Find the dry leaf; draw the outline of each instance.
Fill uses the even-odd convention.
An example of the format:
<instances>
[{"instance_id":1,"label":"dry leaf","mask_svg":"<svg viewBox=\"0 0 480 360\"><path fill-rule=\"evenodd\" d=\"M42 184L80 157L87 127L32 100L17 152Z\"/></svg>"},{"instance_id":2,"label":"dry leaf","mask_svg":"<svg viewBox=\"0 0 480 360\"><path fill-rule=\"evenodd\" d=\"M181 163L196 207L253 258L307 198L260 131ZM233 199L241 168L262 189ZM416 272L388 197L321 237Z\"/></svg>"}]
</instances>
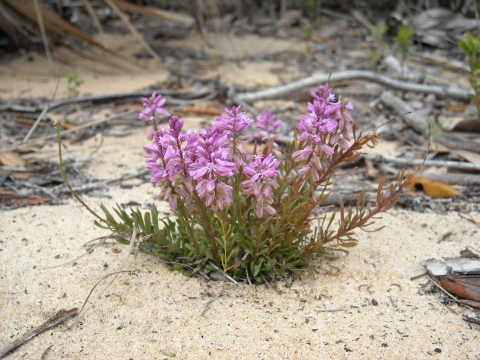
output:
<instances>
[{"instance_id":1,"label":"dry leaf","mask_svg":"<svg viewBox=\"0 0 480 360\"><path fill-rule=\"evenodd\" d=\"M223 114L215 107L199 106L192 106L194 107L187 108L183 113L192 114L204 115L219 116Z\"/></svg>"},{"instance_id":2,"label":"dry leaf","mask_svg":"<svg viewBox=\"0 0 480 360\"><path fill-rule=\"evenodd\" d=\"M18 180L26 180L30 178L35 176L35 173L31 172L12 172L10 176Z\"/></svg>"},{"instance_id":3,"label":"dry leaf","mask_svg":"<svg viewBox=\"0 0 480 360\"><path fill-rule=\"evenodd\" d=\"M446 290L451 293L466 299L477 301L480 301L480 276L458 277L450 277L446 276L441 278L440 285Z\"/></svg>"},{"instance_id":4,"label":"dry leaf","mask_svg":"<svg viewBox=\"0 0 480 360\"><path fill-rule=\"evenodd\" d=\"M476 164L480 164L480 154L474 152L463 150L450 150L451 153L458 155L466 160L471 163Z\"/></svg>"},{"instance_id":5,"label":"dry leaf","mask_svg":"<svg viewBox=\"0 0 480 360\"><path fill-rule=\"evenodd\" d=\"M13 204L17 206L28 206L41 204L52 200L49 198L30 198L28 199L8 199L4 200L4 203L9 204Z\"/></svg>"},{"instance_id":6,"label":"dry leaf","mask_svg":"<svg viewBox=\"0 0 480 360\"><path fill-rule=\"evenodd\" d=\"M380 173L380 170L376 168L372 165L366 165L365 169L366 173L369 177L374 179L378 177Z\"/></svg>"},{"instance_id":7,"label":"dry leaf","mask_svg":"<svg viewBox=\"0 0 480 360\"><path fill-rule=\"evenodd\" d=\"M422 189L429 196L433 198L442 198L455 196L459 196L462 194L450 186L444 183L440 182L433 182L426 178L422 177L417 177L417 176L413 178L408 186L410 190L414 191Z\"/></svg>"},{"instance_id":8,"label":"dry leaf","mask_svg":"<svg viewBox=\"0 0 480 360\"><path fill-rule=\"evenodd\" d=\"M452 131L459 132L480 133L480 121L476 118L472 119L469 119L463 120L456 124L452 130Z\"/></svg>"},{"instance_id":9,"label":"dry leaf","mask_svg":"<svg viewBox=\"0 0 480 360\"><path fill-rule=\"evenodd\" d=\"M446 105L444 109L447 111L454 112L465 112L466 110L466 106L462 105L448 105L447 107Z\"/></svg>"},{"instance_id":10,"label":"dry leaf","mask_svg":"<svg viewBox=\"0 0 480 360\"><path fill-rule=\"evenodd\" d=\"M115 111L122 110L132 110L140 112L144 110L145 108L143 105L139 104L134 104L124 103L126 104L121 104L111 107L111 110Z\"/></svg>"},{"instance_id":11,"label":"dry leaf","mask_svg":"<svg viewBox=\"0 0 480 360\"><path fill-rule=\"evenodd\" d=\"M25 165L25 160L17 154L12 152L3 152L5 153L0 153L0 163L6 166L24 167Z\"/></svg>"},{"instance_id":12,"label":"dry leaf","mask_svg":"<svg viewBox=\"0 0 480 360\"><path fill-rule=\"evenodd\" d=\"M19 196L19 194L17 192L9 190L1 190L0 188L0 195L9 196Z\"/></svg>"}]
</instances>

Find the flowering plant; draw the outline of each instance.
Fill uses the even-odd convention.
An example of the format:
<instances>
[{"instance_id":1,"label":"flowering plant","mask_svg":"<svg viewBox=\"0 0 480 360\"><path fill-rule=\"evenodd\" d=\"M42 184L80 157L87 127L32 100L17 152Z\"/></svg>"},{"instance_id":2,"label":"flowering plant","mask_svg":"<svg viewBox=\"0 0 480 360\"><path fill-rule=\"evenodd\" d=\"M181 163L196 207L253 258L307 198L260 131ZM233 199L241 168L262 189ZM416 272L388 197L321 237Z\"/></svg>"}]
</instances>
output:
<instances>
[{"instance_id":1,"label":"flowering plant","mask_svg":"<svg viewBox=\"0 0 480 360\"><path fill-rule=\"evenodd\" d=\"M166 101L161 95L152 94L151 98L142 100L145 108L139 116L140 120L150 122L152 127L148 134L151 145L144 146L147 167L152 173L151 181L161 189L158 198L167 201L177 218L160 220L156 209L142 217L138 210L132 214L144 234L140 250L156 253L177 269L188 267L194 271L209 272L219 268L236 279L251 279L258 283L280 276L306 265L311 254L324 253L326 244L330 243L345 247L356 246L353 229L367 229L376 215L393 207L412 176L399 174L397 182L390 184L390 194L383 196L384 180L379 182L376 203L373 208L366 207L365 190L361 193L354 209L345 210L341 202L338 226L333 226L335 216L319 218L314 216L314 211L328 196L328 190L332 180L336 177L339 164L356 160L364 146L374 147L377 143L375 131L364 136L356 134L354 121L351 116L353 105L345 100L337 101L328 84L311 93L313 100L307 107L307 114L301 117L293 144L281 148L276 142L282 137L275 131L281 124L269 110L256 118L256 138L262 145L255 144L253 154L248 154L243 145L250 138L240 134L255 122L239 106L226 109L224 114L217 118L214 126L196 133L191 130L183 132L184 122L174 115L168 120L169 130L158 123L170 115L163 107ZM132 234L132 221L120 208L116 211L125 224L118 224L106 209L102 208L107 215L107 227L118 233ZM310 223L315 219L323 220L313 231ZM125 235L122 241L129 242Z\"/></svg>"}]
</instances>

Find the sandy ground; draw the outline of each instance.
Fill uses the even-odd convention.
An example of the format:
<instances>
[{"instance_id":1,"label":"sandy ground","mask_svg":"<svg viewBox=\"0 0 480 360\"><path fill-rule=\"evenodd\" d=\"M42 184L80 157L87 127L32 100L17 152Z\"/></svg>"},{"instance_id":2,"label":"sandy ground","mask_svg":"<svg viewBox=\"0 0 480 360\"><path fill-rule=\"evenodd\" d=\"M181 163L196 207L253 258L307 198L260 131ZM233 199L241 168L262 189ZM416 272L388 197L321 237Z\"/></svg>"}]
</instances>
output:
<instances>
[{"instance_id":1,"label":"sandy ground","mask_svg":"<svg viewBox=\"0 0 480 360\"><path fill-rule=\"evenodd\" d=\"M142 254L138 256L138 276L123 274L98 298L106 282L96 289L79 321L69 330L60 325L37 336L9 355L7 359L39 358L48 346L53 345L45 359L165 359L164 349L182 359L480 359L479 339L480 327L463 321L461 314L476 316L473 312L453 304L448 308L441 303L442 295L425 293L420 289L427 279L409 280L425 270L417 262L423 259L455 256L467 246L480 247L480 234L476 226L455 213L440 215L393 210L377 222L386 229L375 233L359 233L360 244L338 260L315 259L308 274L294 281L291 286L282 281L273 286L252 286L230 287L210 307L205 316L201 316L206 304L223 288L223 284L185 276L177 272L171 272L154 257ZM93 217L75 201L71 200L56 206L36 206L1 212L0 236L0 348L4 347L32 328L41 324L61 309L80 308L95 283L103 276L119 267L127 248L114 242L108 242L86 257L61 267L49 268L72 260L84 253L83 243L107 233L93 226ZM122 138L105 136L103 144L85 170L97 178L112 178L144 168L141 148L147 130L135 130L130 136ZM108 190L109 197L84 197L97 212L101 203L108 207L133 200L142 204L151 203L156 193L150 184L139 184L139 180L130 180L131 190L115 186ZM83 156L97 147L93 139L77 145L70 143L64 157L73 158ZM56 158L55 143L30 157ZM32 89L28 96L37 96L31 85L21 82L12 85ZM151 78L138 85L140 89L160 80ZM21 94L13 91L0 94L17 99ZM338 312L321 312L317 309L345 308ZM191 118L190 126L198 126L200 119ZM158 203L159 210L167 212L166 204ZM445 241L439 242L448 231L453 233ZM13 74L8 72L0 75L3 81ZM89 88L104 91L94 86L93 76ZM131 257L126 268L134 266ZM392 151L396 146L386 146Z\"/></svg>"}]
</instances>

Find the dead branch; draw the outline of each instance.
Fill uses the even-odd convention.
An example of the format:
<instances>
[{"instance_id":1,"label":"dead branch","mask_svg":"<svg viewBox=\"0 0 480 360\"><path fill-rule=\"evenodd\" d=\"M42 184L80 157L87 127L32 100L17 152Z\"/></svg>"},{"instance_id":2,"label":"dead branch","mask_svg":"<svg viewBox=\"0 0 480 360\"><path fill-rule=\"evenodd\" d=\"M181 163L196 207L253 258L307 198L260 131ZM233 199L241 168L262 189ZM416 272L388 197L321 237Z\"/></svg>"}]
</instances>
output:
<instances>
[{"instance_id":1,"label":"dead branch","mask_svg":"<svg viewBox=\"0 0 480 360\"><path fill-rule=\"evenodd\" d=\"M453 169L470 170L480 170L480 164L469 163L465 162L449 161L429 160L398 158L390 156L372 155L368 155L368 159L369 159L373 162L379 163L380 162L388 162L393 163L397 165L414 166L419 166L423 164L426 166L445 167Z\"/></svg>"},{"instance_id":2,"label":"dead branch","mask_svg":"<svg viewBox=\"0 0 480 360\"><path fill-rule=\"evenodd\" d=\"M464 101L469 101L469 96L470 90L434 85L419 84L411 83L390 78L371 71L363 70L350 70L326 75L318 75L309 77L281 86L260 91L238 94L232 99L235 102L243 101L248 102L277 98L296 92L306 87L311 87L326 83L328 80L330 83L342 81L363 80L372 81L396 90L407 91L409 92L433 94L440 97L457 99Z\"/></svg>"},{"instance_id":3,"label":"dead branch","mask_svg":"<svg viewBox=\"0 0 480 360\"><path fill-rule=\"evenodd\" d=\"M441 182L452 185L461 185L465 186L480 185L480 175L455 173L437 174L430 174L422 174L422 176L434 182Z\"/></svg>"},{"instance_id":4,"label":"dead branch","mask_svg":"<svg viewBox=\"0 0 480 360\"><path fill-rule=\"evenodd\" d=\"M78 308L74 308L70 310L63 309L59 311L53 316L43 324L39 326L34 328L25 334L8 346L0 351L0 359L6 356L10 352L32 338L40 334L44 331L62 322L68 318L77 315L78 311Z\"/></svg>"},{"instance_id":5,"label":"dead branch","mask_svg":"<svg viewBox=\"0 0 480 360\"><path fill-rule=\"evenodd\" d=\"M74 97L70 98L53 101L50 105L50 110L68 104L94 101L107 101L126 98L151 97L152 93L152 89L132 92L122 93L104 94L85 96ZM180 100L184 101L189 100L202 100L203 97L211 95L212 91L207 89L192 92L188 92L166 89L161 89L156 91L157 93L167 98L170 103L173 100ZM25 106L18 104L8 103L6 104L0 104L0 111L14 111L35 112L44 110L48 103L37 105L39 106ZM180 98L178 99L172 99L173 96Z\"/></svg>"},{"instance_id":6,"label":"dead branch","mask_svg":"<svg viewBox=\"0 0 480 360\"><path fill-rule=\"evenodd\" d=\"M402 117L409 127L413 128L417 132L426 137L429 132L429 125L426 117L416 114L412 108L405 102L399 98L395 96L390 92L382 92L380 99L384 104L393 109L397 112L403 114Z\"/></svg>"}]
</instances>

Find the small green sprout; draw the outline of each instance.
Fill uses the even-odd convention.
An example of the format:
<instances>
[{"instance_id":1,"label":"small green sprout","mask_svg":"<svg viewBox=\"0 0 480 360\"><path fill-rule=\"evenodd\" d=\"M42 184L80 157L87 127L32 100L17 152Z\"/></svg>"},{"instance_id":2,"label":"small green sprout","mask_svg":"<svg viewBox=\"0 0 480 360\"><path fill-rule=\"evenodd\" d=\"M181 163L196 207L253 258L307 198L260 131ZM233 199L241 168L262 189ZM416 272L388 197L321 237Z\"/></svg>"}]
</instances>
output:
<instances>
[{"instance_id":1,"label":"small green sprout","mask_svg":"<svg viewBox=\"0 0 480 360\"><path fill-rule=\"evenodd\" d=\"M370 64L372 66L379 60L382 53L384 53L387 46L384 40L384 36L388 30L388 26L384 25L374 26L376 25L370 25L369 28L373 36L376 48L376 49L371 52L370 59L371 59Z\"/></svg>"},{"instance_id":2,"label":"small green sprout","mask_svg":"<svg viewBox=\"0 0 480 360\"><path fill-rule=\"evenodd\" d=\"M474 91L474 94L471 96L477 108L477 112L480 119L480 87L479 83L480 71L480 34L475 36L468 32L464 34L465 39L459 43L459 48L468 56L469 60L469 64L471 72L469 75L469 80L471 84Z\"/></svg>"},{"instance_id":3,"label":"small green sprout","mask_svg":"<svg viewBox=\"0 0 480 360\"><path fill-rule=\"evenodd\" d=\"M305 35L306 39L306 53L309 54L311 53L311 40L313 35L313 31L311 26L309 24L302 27L302 30Z\"/></svg>"},{"instance_id":4,"label":"small green sprout","mask_svg":"<svg viewBox=\"0 0 480 360\"><path fill-rule=\"evenodd\" d=\"M413 45L413 41L412 38L414 34L415 33L413 29L409 28L406 24L402 24L399 28L395 40L400 47L401 51L401 59L403 64L408 58L408 55L410 50Z\"/></svg>"},{"instance_id":5,"label":"small green sprout","mask_svg":"<svg viewBox=\"0 0 480 360\"><path fill-rule=\"evenodd\" d=\"M69 74L68 76L67 85L68 96L72 97L80 95L78 89L84 82L83 78L74 70L72 70Z\"/></svg>"}]
</instances>

